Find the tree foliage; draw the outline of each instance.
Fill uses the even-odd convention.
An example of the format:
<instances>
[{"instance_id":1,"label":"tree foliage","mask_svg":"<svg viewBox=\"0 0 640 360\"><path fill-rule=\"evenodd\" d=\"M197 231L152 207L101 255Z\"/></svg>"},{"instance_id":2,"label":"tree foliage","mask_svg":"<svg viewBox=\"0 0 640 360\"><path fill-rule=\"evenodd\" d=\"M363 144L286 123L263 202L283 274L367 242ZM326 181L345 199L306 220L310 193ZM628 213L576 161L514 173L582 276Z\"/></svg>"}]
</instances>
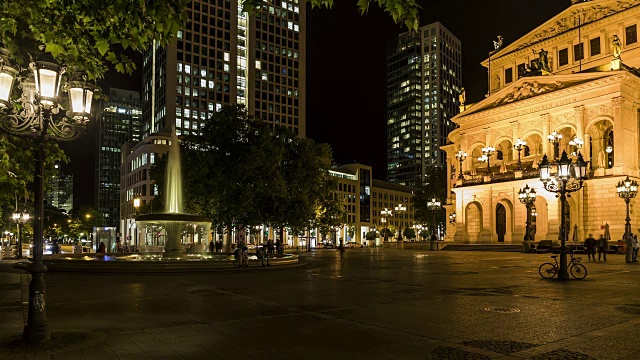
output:
<instances>
[{"instance_id":1,"label":"tree foliage","mask_svg":"<svg viewBox=\"0 0 640 360\"><path fill-rule=\"evenodd\" d=\"M0 132L0 225L7 226L11 223L11 215L15 208L17 198L18 202L19 210L24 210L24 203L34 199L32 185L34 177L35 163L33 150L35 147L36 140L29 138L25 138L2 134ZM55 144L50 142L46 143L45 154L46 152L45 164L45 179L49 179L54 173L54 167L56 163L63 163L67 162L67 158L63 151ZM50 183L45 180L45 192L49 189Z\"/></svg>"},{"instance_id":2,"label":"tree foliage","mask_svg":"<svg viewBox=\"0 0 640 360\"><path fill-rule=\"evenodd\" d=\"M71 66L77 66L87 71L91 78L102 78L109 64L119 71L131 73L135 68L134 62L122 52L130 48L137 51L146 50L155 39L161 45L167 44L185 24L187 17L186 6L190 0L111 0L107 1L95 0L72 1L52 0L37 1L5 0L0 3L0 36L19 64L28 64L28 54L36 55L40 46L44 45L45 51L51 53L58 62Z\"/></svg>"},{"instance_id":3,"label":"tree foliage","mask_svg":"<svg viewBox=\"0 0 640 360\"><path fill-rule=\"evenodd\" d=\"M413 200L415 211L414 217L417 223L432 225L433 219L433 213L428 209L427 204L434 197L440 200L443 205L447 198L447 186L446 171L439 168L434 168L426 174L426 182L414 196ZM441 223L445 221L446 214L444 210L441 210L436 213L436 223Z\"/></svg>"},{"instance_id":4,"label":"tree foliage","mask_svg":"<svg viewBox=\"0 0 640 360\"><path fill-rule=\"evenodd\" d=\"M214 114L206 123L201 135L186 135L181 142L183 182L186 212L209 216L216 226L243 228L264 224L280 229L289 228L295 235L315 226L338 226L344 224L345 216L344 204L333 196L337 181L327 173L331 162L331 151L327 145L317 144L310 139L302 138L283 128L271 129L267 124L248 115L244 106L229 106ZM164 191L166 160L162 158L152 167L152 175L159 190L158 198L162 199Z\"/></svg>"},{"instance_id":5,"label":"tree foliage","mask_svg":"<svg viewBox=\"0 0 640 360\"><path fill-rule=\"evenodd\" d=\"M79 1L47 0L39 1L5 0L0 3L0 41L4 41L16 63L23 65L29 63L29 54L34 55L39 54L41 46L59 62L71 67L78 67L87 71L91 79L101 79L110 66L123 73L132 73L137 65L123 52L127 49L142 51L147 50L156 40L161 46L171 42L185 25L188 18L187 7L190 0L87 0ZM371 3L376 4L392 16L396 23L404 23L408 29L417 30L420 7L415 0L358 0L357 5L363 14L367 12ZM252 14L263 10L265 2L261 0L242 0L243 10ZM333 0L306 0L314 7L333 7Z\"/></svg>"},{"instance_id":6,"label":"tree foliage","mask_svg":"<svg viewBox=\"0 0 640 360\"><path fill-rule=\"evenodd\" d=\"M403 236L406 238L411 239L415 239L416 237L416 230L410 227L406 227L403 232Z\"/></svg>"}]
</instances>

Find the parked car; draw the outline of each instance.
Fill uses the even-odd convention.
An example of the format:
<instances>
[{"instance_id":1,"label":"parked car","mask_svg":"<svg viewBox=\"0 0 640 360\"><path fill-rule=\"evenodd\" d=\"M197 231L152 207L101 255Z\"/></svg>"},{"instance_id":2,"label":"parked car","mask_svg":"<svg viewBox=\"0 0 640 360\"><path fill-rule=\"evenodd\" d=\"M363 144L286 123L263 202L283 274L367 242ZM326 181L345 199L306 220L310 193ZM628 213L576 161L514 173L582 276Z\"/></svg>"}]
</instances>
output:
<instances>
[{"instance_id":1,"label":"parked car","mask_svg":"<svg viewBox=\"0 0 640 360\"><path fill-rule=\"evenodd\" d=\"M333 249L335 248L333 243L326 243L325 245L324 243L324 248L327 249Z\"/></svg>"}]
</instances>

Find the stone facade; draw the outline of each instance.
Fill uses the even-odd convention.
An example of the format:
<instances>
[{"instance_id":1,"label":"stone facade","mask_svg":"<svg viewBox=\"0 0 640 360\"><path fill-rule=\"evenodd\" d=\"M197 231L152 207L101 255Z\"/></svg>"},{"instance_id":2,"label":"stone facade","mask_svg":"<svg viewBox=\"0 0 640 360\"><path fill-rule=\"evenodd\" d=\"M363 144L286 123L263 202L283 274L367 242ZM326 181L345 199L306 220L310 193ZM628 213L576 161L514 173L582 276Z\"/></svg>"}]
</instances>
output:
<instances>
[{"instance_id":1,"label":"stone facade","mask_svg":"<svg viewBox=\"0 0 640 360\"><path fill-rule=\"evenodd\" d=\"M450 196L447 213L456 213L457 221L454 228L450 227L446 240L467 243L520 243L524 239L527 210L518 200L518 191L527 184L536 190L535 240L559 239L560 205L554 194L544 190L536 168L545 153L551 158L565 151L574 159L579 151L589 163L589 179L585 181L583 189L571 195L567 215L570 239L583 241L589 233L599 237L605 225L609 223L612 239L619 239L623 236L626 211L624 201L617 196L615 185L627 175L636 179L639 175L640 137L638 111L640 100L640 76L629 64L640 64L640 49L635 41L628 45L623 40L621 71L610 70L613 58L608 52L608 42L603 44L603 55L581 63L581 73L575 69L576 64L570 62L565 68L554 65L551 73L537 76L523 76L508 83L500 82L486 99L470 107L453 119L460 127L449 134L450 144L442 147L447 153L449 163L456 166L448 168ZM584 14L598 7L606 12L583 22L586 29L566 28L567 32L583 36L597 33L611 35L618 31L623 31L640 22L640 1L608 1L602 0L575 4L554 19L561 19L576 13ZM504 72L506 64L518 64L518 55L531 54L551 45L566 44L566 32L543 33L549 22L493 55L492 70ZM484 147L495 147L495 153L489 157L490 168L478 160ZM519 139L526 141L526 146L520 153L521 169L517 169L519 154L512 145ZM640 213L631 207L631 220L634 231L640 226ZM456 154L461 150L469 155L460 168ZM546 138L554 133L563 135L556 146ZM577 138L585 144L579 149L570 142ZM570 66L576 73L566 71Z\"/></svg>"}]
</instances>

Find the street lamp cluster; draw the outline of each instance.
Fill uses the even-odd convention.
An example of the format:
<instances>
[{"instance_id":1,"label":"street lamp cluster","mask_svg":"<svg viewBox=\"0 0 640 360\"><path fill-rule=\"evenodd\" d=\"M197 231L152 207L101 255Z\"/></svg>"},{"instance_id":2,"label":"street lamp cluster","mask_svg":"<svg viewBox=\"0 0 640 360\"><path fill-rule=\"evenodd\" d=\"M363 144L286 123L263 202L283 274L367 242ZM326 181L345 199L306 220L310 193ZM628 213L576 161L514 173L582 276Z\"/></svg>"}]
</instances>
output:
<instances>
[{"instance_id":1,"label":"street lamp cluster","mask_svg":"<svg viewBox=\"0 0 640 360\"><path fill-rule=\"evenodd\" d=\"M439 199L434 197L427 202L427 207L432 213L432 222L430 250L433 251L436 245L437 238L436 237L436 215L438 211L443 207Z\"/></svg>"},{"instance_id":2,"label":"street lamp cluster","mask_svg":"<svg viewBox=\"0 0 640 360\"><path fill-rule=\"evenodd\" d=\"M88 80L86 73L75 70L71 76L65 76L66 68L52 61L44 61L43 56L29 64L29 70L24 70L9 61L9 52L0 42L0 129L9 134L28 137L36 139L34 180L35 184L35 208L33 261L28 268L33 277L29 289L29 299L28 320L24 330L24 339L31 343L39 343L50 339L50 332L46 317L46 286L44 280L45 266L42 262L43 253L44 183L45 142L53 140L69 141L78 137L85 128L91 116L91 104L95 88ZM16 105L12 100L12 94L15 87L22 90Z\"/></svg>"},{"instance_id":3,"label":"street lamp cluster","mask_svg":"<svg viewBox=\"0 0 640 360\"><path fill-rule=\"evenodd\" d=\"M482 153L483 155L478 158L478 161L482 163L486 162L487 164L487 174L491 176L490 167L490 159L492 155L493 155L495 151L494 147L489 146L487 147L483 147L482 149Z\"/></svg>"},{"instance_id":4,"label":"street lamp cluster","mask_svg":"<svg viewBox=\"0 0 640 360\"><path fill-rule=\"evenodd\" d=\"M17 259L22 259L22 227L25 223L29 221L30 215L26 210L26 208L23 212L19 212L16 208L16 211L12 215L13 221L17 224L18 232L18 246Z\"/></svg>"},{"instance_id":5,"label":"street lamp cluster","mask_svg":"<svg viewBox=\"0 0 640 360\"><path fill-rule=\"evenodd\" d=\"M526 184L525 187L518 192L519 197L519 201L526 206L527 211L526 226L525 242L534 240L533 233L532 235L531 220L532 214L536 198L536 193L535 189L531 188Z\"/></svg>"},{"instance_id":6,"label":"street lamp cluster","mask_svg":"<svg viewBox=\"0 0 640 360\"><path fill-rule=\"evenodd\" d=\"M632 262L631 255L631 249L630 247L631 243L630 239L631 235L630 213L629 208L631 198L635 198L638 192L638 184L635 180L631 180L628 175L625 180L619 182L616 187L617 193L620 198L624 199L626 206L625 231L624 238L627 243L627 255L626 262Z\"/></svg>"},{"instance_id":7,"label":"street lamp cluster","mask_svg":"<svg viewBox=\"0 0 640 360\"><path fill-rule=\"evenodd\" d=\"M561 226L560 224L561 238L560 269L558 275L558 280L569 280L569 275L567 271L566 244L568 234L565 217L567 204L567 197L573 192L580 190L583 186L583 181L587 179L587 164L579 152L575 162L570 159L565 150L558 161L550 162L545 154L539 166L540 178L545 189L550 192L558 194L561 205Z\"/></svg>"}]
</instances>

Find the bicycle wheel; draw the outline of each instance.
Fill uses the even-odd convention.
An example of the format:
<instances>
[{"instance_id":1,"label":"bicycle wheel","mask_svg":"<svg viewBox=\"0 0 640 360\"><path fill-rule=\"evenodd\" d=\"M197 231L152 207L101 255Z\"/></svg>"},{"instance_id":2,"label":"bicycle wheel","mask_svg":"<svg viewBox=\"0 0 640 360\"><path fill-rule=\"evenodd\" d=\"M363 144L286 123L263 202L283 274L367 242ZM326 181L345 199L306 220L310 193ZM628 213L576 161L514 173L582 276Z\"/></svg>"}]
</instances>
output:
<instances>
[{"instance_id":1,"label":"bicycle wheel","mask_svg":"<svg viewBox=\"0 0 640 360\"><path fill-rule=\"evenodd\" d=\"M573 264L570 268L570 272L572 276L576 279L584 279L587 275L587 270L585 266L581 264Z\"/></svg>"},{"instance_id":2,"label":"bicycle wheel","mask_svg":"<svg viewBox=\"0 0 640 360\"><path fill-rule=\"evenodd\" d=\"M546 279L550 279L554 277L557 273L557 269L555 265L551 263L543 263L539 268L539 272L542 277Z\"/></svg>"}]
</instances>

